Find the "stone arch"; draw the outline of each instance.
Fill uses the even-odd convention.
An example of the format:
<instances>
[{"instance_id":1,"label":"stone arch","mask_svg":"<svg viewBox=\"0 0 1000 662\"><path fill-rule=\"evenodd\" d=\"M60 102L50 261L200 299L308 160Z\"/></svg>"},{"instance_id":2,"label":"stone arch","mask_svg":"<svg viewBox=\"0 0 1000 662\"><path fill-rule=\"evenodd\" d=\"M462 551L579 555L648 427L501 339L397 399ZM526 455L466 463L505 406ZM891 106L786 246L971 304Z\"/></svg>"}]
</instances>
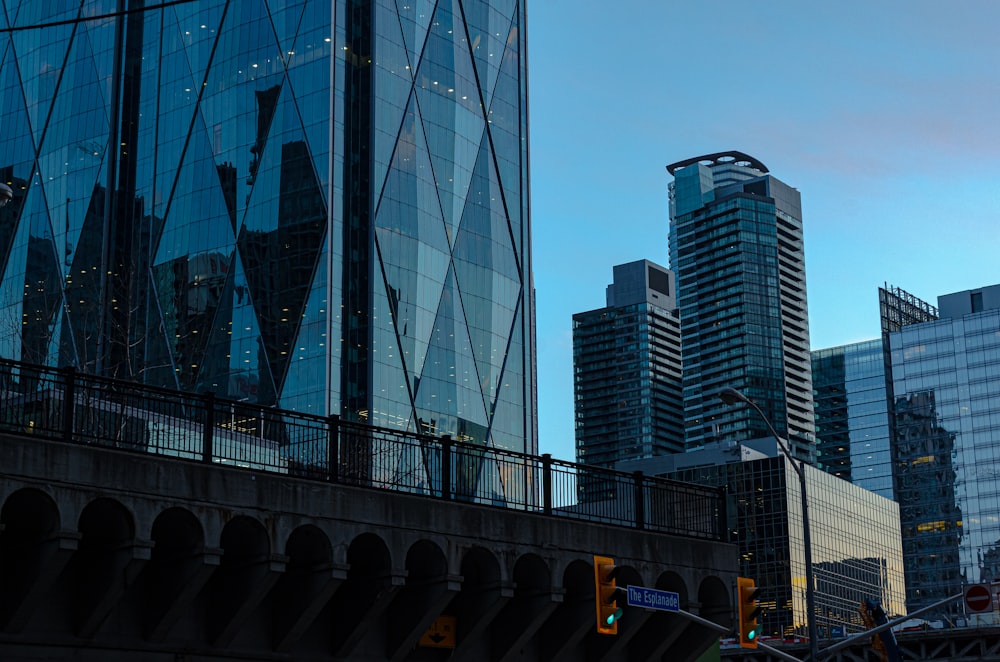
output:
<instances>
[{"instance_id":1,"label":"stone arch","mask_svg":"<svg viewBox=\"0 0 1000 662\"><path fill-rule=\"evenodd\" d=\"M330 539L318 526L311 524L306 524L298 527L291 532L285 546L285 554L289 560L289 568L296 567L312 567L324 565L329 566L333 560L333 549Z\"/></svg>"},{"instance_id":2,"label":"stone arch","mask_svg":"<svg viewBox=\"0 0 1000 662\"><path fill-rule=\"evenodd\" d=\"M342 572L333 573L333 548L330 540L320 528L312 524L303 524L291 532L285 544L286 568L272 591L271 602L275 650L286 651L309 626L317 613L343 579Z\"/></svg>"},{"instance_id":3,"label":"stone arch","mask_svg":"<svg viewBox=\"0 0 1000 662\"><path fill-rule=\"evenodd\" d=\"M480 546L468 548L462 558L460 568L462 579L461 589L444 612L449 615L462 615L457 621L456 635L459 642L473 639L492 618L512 594L511 587L502 581L500 564L496 556L489 550Z\"/></svg>"},{"instance_id":4,"label":"stone arch","mask_svg":"<svg viewBox=\"0 0 1000 662\"><path fill-rule=\"evenodd\" d=\"M393 571L391 554L385 541L375 533L365 532L353 539L347 549L347 566L346 578L340 586L332 601L331 619L330 623L333 654L346 659L350 658L353 648L358 643L356 635L365 624L374 621L381 611L387 608L389 601L402 583L402 577Z\"/></svg>"},{"instance_id":5,"label":"stone arch","mask_svg":"<svg viewBox=\"0 0 1000 662\"><path fill-rule=\"evenodd\" d=\"M732 592L718 576L707 576L701 582L698 588L698 601L700 605L700 616L724 626L732 626L734 607L732 603Z\"/></svg>"},{"instance_id":6,"label":"stone arch","mask_svg":"<svg viewBox=\"0 0 1000 662\"><path fill-rule=\"evenodd\" d=\"M638 570L631 566L621 564L617 566L616 583L618 587L624 588L630 585L641 586L645 586L644 580ZM623 603L624 598L620 603Z\"/></svg>"},{"instance_id":7,"label":"stone arch","mask_svg":"<svg viewBox=\"0 0 1000 662\"><path fill-rule=\"evenodd\" d=\"M548 563L537 554L529 553L518 557L514 564L511 574L513 581L513 595L498 616L492 630L493 634L491 644L495 658L501 658L511 651L525 645L527 639L531 637L546 620L558 604L553 599L553 582L551 569Z\"/></svg>"},{"instance_id":8,"label":"stone arch","mask_svg":"<svg viewBox=\"0 0 1000 662\"><path fill-rule=\"evenodd\" d=\"M463 556L460 568L460 573L463 578L463 592L466 586L473 587L482 587L497 585L501 582L501 565L492 551L480 546L474 546L467 550Z\"/></svg>"},{"instance_id":9,"label":"stone arch","mask_svg":"<svg viewBox=\"0 0 1000 662\"><path fill-rule=\"evenodd\" d=\"M662 573L658 576L655 584L655 588L677 593L680 608L687 609L690 605L690 592L686 582L681 575L672 571L667 571Z\"/></svg>"},{"instance_id":10,"label":"stone arch","mask_svg":"<svg viewBox=\"0 0 1000 662\"><path fill-rule=\"evenodd\" d=\"M388 612L386 639L386 655L391 659L395 659L413 646L459 590L460 586L457 578L450 577L447 558L442 550L436 543L422 538L409 547L405 560L406 578L398 596L392 603Z\"/></svg>"},{"instance_id":11,"label":"stone arch","mask_svg":"<svg viewBox=\"0 0 1000 662\"><path fill-rule=\"evenodd\" d=\"M150 535L153 545L149 562L144 573L144 605L143 624L144 636L152 641L162 641L187 606L211 575L218 563L218 553L206 553L203 527L198 518L189 510L179 507L171 507L159 513L153 522Z\"/></svg>"},{"instance_id":12,"label":"stone arch","mask_svg":"<svg viewBox=\"0 0 1000 662\"><path fill-rule=\"evenodd\" d=\"M65 564L76 545L76 538L59 536L60 524L60 513L57 505L50 495L36 488L22 488L10 494L0 509L0 567L3 571L0 581L0 627L18 632L26 621L31 605L29 595L38 591L41 581L48 587Z\"/></svg>"},{"instance_id":13,"label":"stone arch","mask_svg":"<svg viewBox=\"0 0 1000 662\"><path fill-rule=\"evenodd\" d=\"M594 596L594 576L593 563L577 559L568 564L563 574L563 587L565 591L565 598L566 602L579 601L591 601Z\"/></svg>"},{"instance_id":14,"label":"stone arch","mask_svg":"<svg viewBox=\"0 0 1000 662\"><path fill-rule=\"evenodd\" d=\"M348 578L362 577L389 576L392 572L391 554L384 540L374 533L363 533L354 539L348 547L347 558L349 568L348 573Z\"/></svg>"},{"instance_id":15,"label":"stone arch","mask_svg":"<svg viewBox=\"0 0 1000 662\"><path fill-rule=\"evenodd\" d=\"M151 539L154 543L154 549L152 555L152 560L171 560L203 551L204 547L204 533L202 525L196 516L187 509L180 507L172 507L161 512L154 521L151 528Z\"/></svg>"},{"instance_id":16,"label":"stone arch","mask_svg":"<svg viewBox=\"0 0 1000 662\"><path fill-rule=\"evenodd\" d=\"M0 533L0 538L9 544L24 537L39 539L54 534L59 530L60 522L59 510L53 498L44 491L34 488L23 488L10 493L0 510L0 521L4 525Z\"/></svg>"},{"instance_id":17,"label":"stone arch","mask_svg":"<svg viewBox=\"0 0 1000 662\"><path fill-rule=\"evenodd\" d=\"M441 548L435 543L422 538L409 547L406 558L407 583L424 582L431 579L444 576L448 573L447 560Z\"/></svg>"},{"instance_id":18,"label":"stone arch","mask_svg":"<svg viewBox=\"0 0 1000 662\"><path fill-rule=\"evenodd\" d=\"M515 563L512 574L515 586L515 595L527 592L551 594L552 586L551 570L547 562L536 554L530 553L519 556Z\"/></svg>"},{"instance_id":19,"label":"stone arch","mask_svg":"<svg viewBox=\"0 0 1000 662\"><path fill-rule=\"evenodd\" d=\"M78 526L82 536L81 543L81 551L86 546L96 546L121 545L133 540L135 532L135 521L131 512L118 500L107 497L100 497L88 503L81 513Z\"/></svg>"},{"instance_id":20,"label":"stone arch","mask_svg":"<svg viewBox=\"0 0 1000 662\"><path fill-rule=\"evenodd\" d=\"M541 634L539 643L541 659L554 659L562 651L579 648L583 637L594 630L595 619L594 612L594 600L595 592L593 559L587 560L575 559L566 566L562 576L563 600ZM572 624L586 622L591 625L590 630L581 630Z\"/></svg>"},{"instance_id":21,"label":"stone arch","mask_svg":"<svg viewBox=\"0 0 1000 662\"><path fill-rule=\"evenodd\" d=\"M265 528L258 520L246 515L237 515L231 519L224 525L220 538L220 547L223 553L223 564L230 564L239 560L259 558L270 554L270 538Z\"/></svg>"},{"instance_id":22,"label":"stone arch","mask_svg":"<svg viewBox=\"0 0 1000 662\"><path fill-rule=\"evenodd\" d=\"M131 511L118 501L108 497L99 497L88 503L81 512L78 525L80 536L79 548L72 561L72 598L75 633L82 638L90 638L95 634L132 579L134 574L126 571L134 559L141 561L149 559L149 545L135 545L135 519Z\"/></svg>"},{"instance_id":23,"label":"stone arch","mask_svg":"<svg viewBox=\"0 0 1000 662\"><path fill-rule=\"evenodd\" d=\"M237 515L227 522L223 528L220 538L221 557L219 566L208 586L208 633L211 643L224 648L237 635L249 616L273 585L281 568L271 568L270 538L265 528L258 520L246 515Z\"/></svg>"}]
</instances>

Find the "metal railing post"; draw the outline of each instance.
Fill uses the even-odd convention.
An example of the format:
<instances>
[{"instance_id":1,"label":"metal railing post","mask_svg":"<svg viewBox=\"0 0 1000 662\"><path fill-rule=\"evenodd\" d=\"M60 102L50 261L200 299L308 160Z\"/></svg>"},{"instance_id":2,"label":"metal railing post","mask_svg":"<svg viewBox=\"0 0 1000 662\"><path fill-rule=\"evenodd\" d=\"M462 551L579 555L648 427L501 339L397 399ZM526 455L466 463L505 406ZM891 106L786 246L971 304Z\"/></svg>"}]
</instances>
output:
<instances>
[{"instance_id":1,"label":"metal railing post","mask_svg":"<svg viewBox=\"0 0 1000 662\"><path fill-rule=\"evenodd\" d=\"M542 482L543 512L547 515L552 515L552 458L551 454L547 453L541 456L542 464Z\"/></svg>"},{"instance_id":2,"label":"metal railing post","mask_svg":"<svg viewBox=\"0 0 1000 662\"><path fill-rule=\"evenodd\" d=\"M339 442L340 420L339 415L330 415L327 419L327 447L328 479L332 482L339 482L340 458L340 446Z\"/></svg>"},{"instance_id":3,"label":"metal railing post","mask_svg":"<svg viewBox=\"0 0 1000 662\"><path fill-rule=\"evenodd\" d=\"M728 509L727 489L721 486L717 495L716 502L718 504L717 519L717 533L719 540L725 541L729 542Z\"/></svg>"},{"instance_id":4,"label":"metal railing post","mask_svg":"<svg viewBox=\"0 0 1000 662\"><path fill-rule=\"evenodd\" d=\"M206 391L203 395L205 410L203 425L202 454L202 462L207 463L212 463L213 458L214 425L215 417L215 393Z\"/></svg>"},{"instance_id":5,"label":"metal railing post","mask_svg":"<svg viewBox=\"0 0 1000 662\"><path fill-rule=\"evenodd\" d=\"M73 438L75 409L76 369L72 366L67 366L62 371L65 382L64 383L62 421L62 440L67 443L72 442Z\"/></svg>"},{"instance_id":6,"label":"metal railing post","mask_svg":"<svg viewBox=\"0 0 1000 662\"><path fill-rule=\"evenodd\" d=\"M452 439L448 435L441 437L441 498L445 500L452 500L451 483L451 477Z\"/></svg>"},{"instance_id":7,"label":"metal railing post","mask_svg":"<svg viewBox=\"0 0 1000 662\"><path fill-rule=\"evenodd\" d=\"M634 483L634 497L635 523L637 530L643 530L646 528L645 517L645 500L643 480L643 472L637 471L632 474Z\"/></svg>"}]
</instances>

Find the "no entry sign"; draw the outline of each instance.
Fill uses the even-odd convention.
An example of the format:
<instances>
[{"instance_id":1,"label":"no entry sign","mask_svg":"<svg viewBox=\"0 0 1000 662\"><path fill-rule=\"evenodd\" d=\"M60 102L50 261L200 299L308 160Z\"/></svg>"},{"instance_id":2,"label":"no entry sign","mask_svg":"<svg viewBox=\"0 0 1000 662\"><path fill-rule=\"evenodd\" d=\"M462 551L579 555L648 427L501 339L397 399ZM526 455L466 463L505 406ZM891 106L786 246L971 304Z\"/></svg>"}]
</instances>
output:
<instances>
[{"instance_id":1,"label":"no entry sign","mask_svg":"<svg viewBox=\"0 0 1000 662\"><path fill-rule=\"evenodd\" d=\"M974 584L967 587L965 591L964 600L967 612L970 613L982 613L992 611L992 597L989 586L981 584Z\"/></svg>"}]
</instances>

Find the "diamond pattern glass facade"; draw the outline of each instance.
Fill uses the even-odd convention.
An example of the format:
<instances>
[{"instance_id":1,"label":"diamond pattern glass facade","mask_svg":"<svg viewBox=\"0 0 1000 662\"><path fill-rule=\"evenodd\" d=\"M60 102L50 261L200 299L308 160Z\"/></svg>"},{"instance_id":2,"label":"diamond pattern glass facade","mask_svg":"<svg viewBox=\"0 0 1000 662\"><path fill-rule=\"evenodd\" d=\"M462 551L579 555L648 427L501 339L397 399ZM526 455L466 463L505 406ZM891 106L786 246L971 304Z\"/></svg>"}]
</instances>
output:
<instances>
[{"instance_id":1,"label":"diamond pattern glass facade","mask_svg":"<svg viewBox=\"0 0 1000 662\"><path fill-rule=\"evenodd\" d=\"M533 315L527 181L527 119L524 3L515 0L223 0L154 5L135 0L0 0L8 31L2 38L0 175L15 191L14 200L0 211L0 352L3 356L314 413L326 414L521 451L536 452Z\"/></svg>"}]
</instances>

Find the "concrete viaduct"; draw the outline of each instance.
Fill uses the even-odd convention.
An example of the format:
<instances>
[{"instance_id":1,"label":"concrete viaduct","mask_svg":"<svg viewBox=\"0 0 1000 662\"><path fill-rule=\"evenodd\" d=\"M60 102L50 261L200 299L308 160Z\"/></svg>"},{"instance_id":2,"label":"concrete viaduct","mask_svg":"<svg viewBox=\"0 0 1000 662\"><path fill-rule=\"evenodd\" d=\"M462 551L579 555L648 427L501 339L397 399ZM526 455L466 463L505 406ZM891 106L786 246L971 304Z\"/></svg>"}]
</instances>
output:
<instances>
[{"instance_id":1,"label":"concrete viaduct","mask_svg":"<svg viewBox=\"0 0 1000 662\"><path fill-rule=\"evenodd\" d=\"M0 434L0 660L44 660L202 662L228 660L692 660L718 638L719 633L679 614L628 608L615 637L595 633L592 554L611 555L621 567L618 583L643 585L678 592L682 610L730 626L738 555L731 544L428 497L37 438L27 434Z\"/></svg>"}]
</instances>

